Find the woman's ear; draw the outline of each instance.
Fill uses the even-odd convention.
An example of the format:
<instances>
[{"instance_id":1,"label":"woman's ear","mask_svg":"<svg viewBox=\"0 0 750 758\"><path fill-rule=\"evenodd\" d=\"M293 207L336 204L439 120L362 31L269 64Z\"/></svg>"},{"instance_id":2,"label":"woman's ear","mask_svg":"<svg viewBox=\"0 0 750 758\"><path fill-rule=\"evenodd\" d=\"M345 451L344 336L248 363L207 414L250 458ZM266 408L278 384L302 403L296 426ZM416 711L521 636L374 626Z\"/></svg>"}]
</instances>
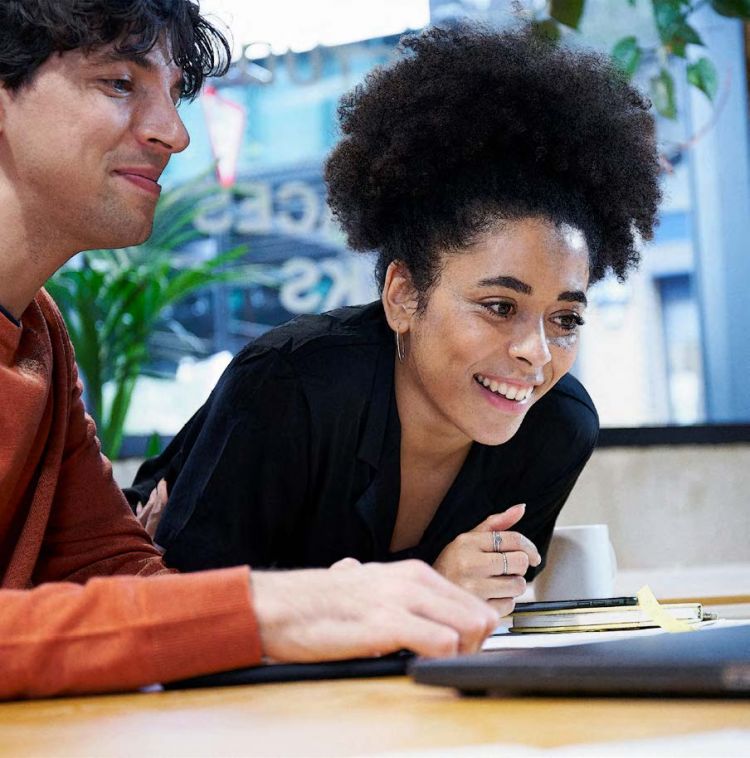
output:
<instances>
[{"instance_id":1,"label":"woman's ear","mask_svg":"<svg viewBox=\"0 0 750 758\"><path fill-rule=\"evenodd\" d=\"M381 298L389 326L395 332L404 333L409 330L409 323L417 311L418 295L407 267L402 261L394 261L389 264L386 273Z\"/></svg>"}]
</instances>

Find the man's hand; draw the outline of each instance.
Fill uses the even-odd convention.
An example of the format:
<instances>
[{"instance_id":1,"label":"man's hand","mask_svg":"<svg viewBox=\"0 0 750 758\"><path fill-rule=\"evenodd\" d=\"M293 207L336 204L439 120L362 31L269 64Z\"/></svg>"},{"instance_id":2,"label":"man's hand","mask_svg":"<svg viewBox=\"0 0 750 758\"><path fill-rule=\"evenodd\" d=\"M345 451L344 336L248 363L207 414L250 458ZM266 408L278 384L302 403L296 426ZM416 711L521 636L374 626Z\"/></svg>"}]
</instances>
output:
<instances>
[{"instance_id":1,"label":"man's hand","mask_svg":"<svg viewBox=\"0 0 750 758\"><path fill-rule=\"evenodd\" d=\"M251 578L253 597L264 653L273 661L304 662L382 655L406 648L424 656L446 656L476 651L497 625L499 617L491 607L447 581L426 564L413 560L389 564L342 562L334 569L316 569L282 572L252 571Z\"/></svg>"},{"instance_id":2,"label":"man's hand","mask_svg":"<svg viewBox=\"0 0 750 758\"><path fill-rule=\"evenodd\" d=\"M482 599L488 601L502 616L511 613L515 604L515 599L525 591L526 582L523 577L529 566L539 566L541 558L534 544L520 533L507 530L521 519L525 511L525 504L518 504L501 513L491 515L471 531L462 534L445 547L434 563L434 568L443 576ZM500 552L496 551L493 532L497 532L500 539Z\"/></svg>"}]
</instances>

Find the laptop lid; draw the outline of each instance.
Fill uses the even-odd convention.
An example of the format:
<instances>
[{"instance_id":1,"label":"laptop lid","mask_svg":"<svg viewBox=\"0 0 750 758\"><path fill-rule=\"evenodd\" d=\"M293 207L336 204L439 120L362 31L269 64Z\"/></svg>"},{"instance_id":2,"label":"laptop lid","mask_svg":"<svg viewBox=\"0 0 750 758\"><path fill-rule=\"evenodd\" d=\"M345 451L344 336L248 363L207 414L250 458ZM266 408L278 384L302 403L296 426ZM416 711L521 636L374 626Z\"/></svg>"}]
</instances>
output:
<instances>
[{"instance_id":1,"label":"laptop lid","mask_svg":"<svg viewBox=\"0 0 750 758\"><path fill-rule=\"evenodd\" d=\"M550 648L527 648L486 652L450 659L419 659L410 666L410 674L417 683L454 687L466 693L496 695L558 695L699 696L750 697L750 624L740 626L706 628L685 633L648 636L632 639Z\"/></svg>"}]
</instances>

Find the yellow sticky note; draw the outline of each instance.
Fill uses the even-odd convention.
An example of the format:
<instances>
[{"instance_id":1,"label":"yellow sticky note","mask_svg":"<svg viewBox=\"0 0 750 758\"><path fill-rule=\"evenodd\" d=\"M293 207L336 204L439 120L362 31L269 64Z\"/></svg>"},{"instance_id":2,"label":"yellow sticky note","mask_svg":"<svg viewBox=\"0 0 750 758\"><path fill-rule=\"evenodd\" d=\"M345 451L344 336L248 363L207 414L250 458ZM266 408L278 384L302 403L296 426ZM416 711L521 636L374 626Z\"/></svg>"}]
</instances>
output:
<instances>
[{"instance_id":1,"label":"yellow sticky note","mask_svg":"<svg viewBox=\"0 0 750 758\"><path fill-rule=\"evenodd\" d=\"M646 614L661 628L668 632L675 633L693 631L694 626L686 621L677 619L672 616L661 606L648 585L644 585L637 593L639 605Z\"/></svg>"}]
</instances>

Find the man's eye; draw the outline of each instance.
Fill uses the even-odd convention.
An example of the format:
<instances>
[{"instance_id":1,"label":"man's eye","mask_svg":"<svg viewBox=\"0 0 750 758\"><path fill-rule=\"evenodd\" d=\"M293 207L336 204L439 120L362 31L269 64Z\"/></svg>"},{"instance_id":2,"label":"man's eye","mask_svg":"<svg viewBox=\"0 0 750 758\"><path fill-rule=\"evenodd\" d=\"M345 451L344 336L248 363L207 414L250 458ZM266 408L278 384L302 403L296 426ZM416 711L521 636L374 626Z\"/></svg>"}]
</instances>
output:
<instances>
[{"instance_id":1,"label":"man's eye","mask_svg":"<svg viewBox=\"0 0 750 758\"><path fill-rule=\"evenodd\" d=\"M102 82L110 89L118 94L126 94L132 91L132 81L125 79L103 79Z\"/></svg>"}]
</instances>

